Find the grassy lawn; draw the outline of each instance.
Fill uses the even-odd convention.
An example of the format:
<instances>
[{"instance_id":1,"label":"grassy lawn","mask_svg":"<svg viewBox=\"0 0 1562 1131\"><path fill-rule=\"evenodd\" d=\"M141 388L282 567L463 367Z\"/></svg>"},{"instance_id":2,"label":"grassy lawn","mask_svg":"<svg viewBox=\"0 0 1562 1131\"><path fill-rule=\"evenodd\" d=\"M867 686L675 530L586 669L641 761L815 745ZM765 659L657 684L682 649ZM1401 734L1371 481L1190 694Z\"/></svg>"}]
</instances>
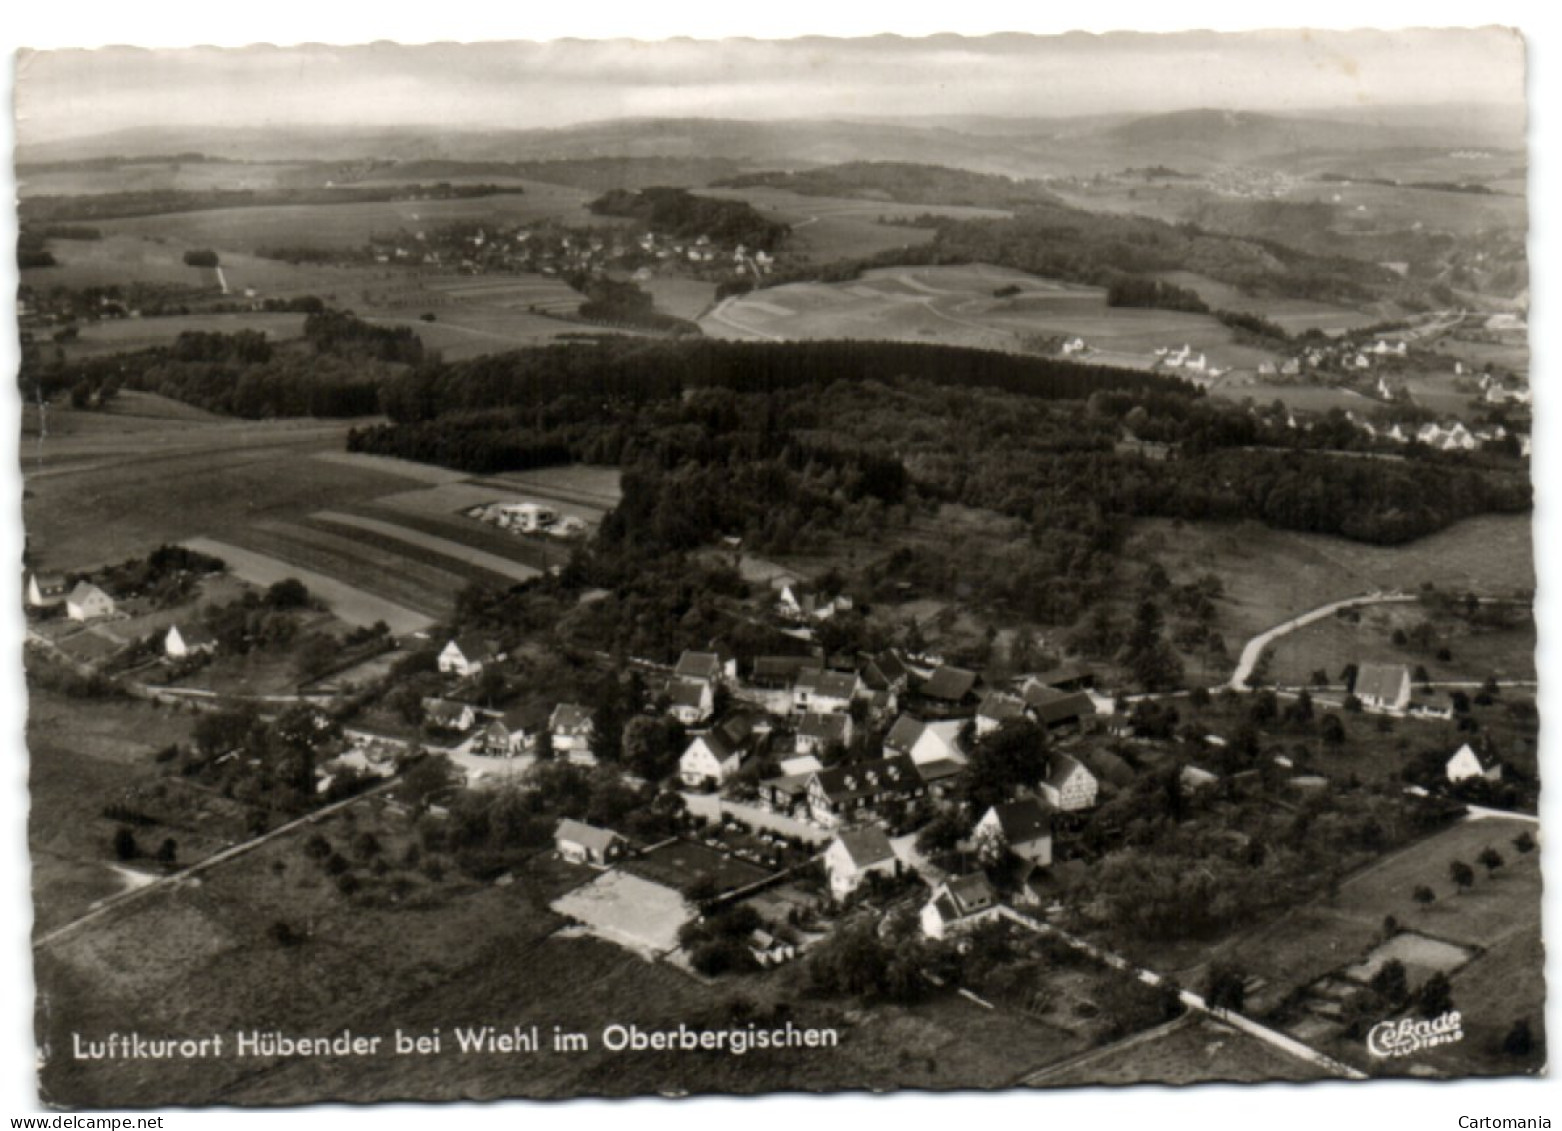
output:
<instances>
[{"instance_id":1,"label":"grassy lawn","mask_svg":"<svg viewBox=\"0 0 1562 1131\"><path fill-rule=\"evenodd\" d=\"M1378 547L1322 536L1275 530L1256 524L1177 523L1167 520L1138 519L1125 551L1125 559L1157 556L1174 582L1185 583L1210 572L1222 580L1225 596L1216 603L1218 628L1234 655L1241 642L1300 613L1338 599L1378 590L1415 590L1428 581L1445 590L1472 590L1481 595L1501 595L1533 589L1535 582L1530 523L1528 516L1486 516L1465 521L1403 547ZM1329 666L1336 675L1345 658Z\"/></svg>"},{"instance_id":2,"label":"grassy lawn","mask_svg":"<svg viewBox=\"0 0 1562 1131\"><path fill-rule=\"evenodd\" d=\"M1326 618L1277 639L1269 650L1268 680L1284 685L1308 684L1314 671L1324 670L1334 682L1345 664L1370 662L1424 666L1433 681L1480 682L1493 674L1500 680L1535 680L1536 635L1533 620L1526 615L1523 625L1502 629L1477 629L1456 617L1436 614L1420 605L1379 605L1360 610L1359 624L1338 617ZM1392 643L1395 630L1408 632L1423 622L1432 624L1440 647L1447 647L1452 658L1445 662L1430 654Z\"/></svg>"},{"instance_id":3,"label":"grassy lawn","mask_svg":"<svg viewBox=\"0 0 1562 1131\"><path fill-rule=\"evenodd\" d=\"M77 700L33 687L30 694L28 724L30 814L27 834L33 862L34 931L41 933L79 916L96 900L123 890L125 878L113 870L110 842L118 823L100 815L104 807L122 800L135 789L160 777L162 771L151 758L165 744L188 741L191 716L141 703ZM180 842L182 858L193 859L202 847L183 830L171 832ZM138 834L138 840L158 842L171 831L155 828Z\"/></svg>"},{"instance_id":4,"label":"grassy lawn","mask_svg":"<svg viewBox=\"0 0 1562 1131\"><path fill-rule=\"evenodd\" d=\"M1180 1085L1210 1082L1252 1083L1281 1080L1304 1081L1328 1078L1325 1072L1308 1062L1285 1055L1252 1037L1205 1018L1193 1018L1148 1040L1135 1041L1132 1037L1091 1057L1084 1057L1069 1068L1044 1080L1045 1087L1114 1086L1146 1083Z\"/></svg>"}]
</instances>

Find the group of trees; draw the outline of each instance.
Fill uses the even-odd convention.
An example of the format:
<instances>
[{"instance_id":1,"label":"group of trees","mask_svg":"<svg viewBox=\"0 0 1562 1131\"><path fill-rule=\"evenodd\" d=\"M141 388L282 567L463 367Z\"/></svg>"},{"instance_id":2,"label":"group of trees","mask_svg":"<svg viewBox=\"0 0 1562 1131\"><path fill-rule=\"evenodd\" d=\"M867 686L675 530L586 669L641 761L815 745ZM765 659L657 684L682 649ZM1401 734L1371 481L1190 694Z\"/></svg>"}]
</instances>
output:
<instances>
[{"instance_id":1,"label":"group of trees","mask_svg":"<svg viewBox=\"0 0 1562 1131\"><path fill-rule=\"evenodd\" d=\"M643 222L652 232L674 238L693 240L703 236L718 246L729 248L741 244L750 250L775 251L791 232L788 225L765 217L748 203L693 194L685 189L653 186L638 190L614 188L587 205L594 214L630 218Z\"/></svg>"}]
</instances>

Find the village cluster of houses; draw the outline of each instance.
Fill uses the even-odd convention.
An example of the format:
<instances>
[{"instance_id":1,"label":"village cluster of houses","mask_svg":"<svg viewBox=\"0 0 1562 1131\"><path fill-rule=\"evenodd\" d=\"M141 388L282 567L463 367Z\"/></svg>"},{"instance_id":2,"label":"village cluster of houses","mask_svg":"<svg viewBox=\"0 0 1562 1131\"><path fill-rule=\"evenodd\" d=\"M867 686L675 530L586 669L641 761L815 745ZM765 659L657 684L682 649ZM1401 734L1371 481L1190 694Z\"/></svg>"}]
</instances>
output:
<instances>
[{"instance_id":1,"label":"village cluster of houses","mask_svg":"<svg viewBox=\"0 0 1562 1131\"><path fill-rule=\"evenodd\" d=\"M113 617L117 611L115 601L100 587L85 580L79 580L73 587L63 575L31 573L28 577L25 592L25 601L29 608L39 611L63 606L66 616L73 621L85 622Z\"/></svg>"},{"instance_id":2,"label":"village cluster of houses","mask_svg":"<svg viewBox=\"0 0 1562 1131\"><path fill-rule=\"evenodd\" d=\"M551 225L511 228L458 225L448 228L406 230L372 237L369 254L376 263L451 268L471 275L488 272L535 272L547 275L569 275L614 269L633 271L636 282L650 278L657 268L678 266L706 270L719 270L762 277L774 270L775 258L763 249L751 249L742 244L724 248L706 235L679 239L651 232L561 229Z\"/></svg>"}]
</instances>

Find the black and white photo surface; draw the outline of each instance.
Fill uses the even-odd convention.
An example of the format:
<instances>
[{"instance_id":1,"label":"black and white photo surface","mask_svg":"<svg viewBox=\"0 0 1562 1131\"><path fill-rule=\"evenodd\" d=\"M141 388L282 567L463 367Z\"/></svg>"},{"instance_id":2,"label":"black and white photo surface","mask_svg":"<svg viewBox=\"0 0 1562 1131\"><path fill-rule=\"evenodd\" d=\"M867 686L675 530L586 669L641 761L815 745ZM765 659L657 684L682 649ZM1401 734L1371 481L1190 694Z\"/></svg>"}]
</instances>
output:
<instances>
[{"instance_id":1,"label":"black and white photo surface","mask_svg":"<svg viewBox=\"0 0 1562 1131\"><path fill-rule=\"evenodd\" d=\"M1495 29L623 41L24 51L15 73L21 432L36 1044L42 1102L65 1109L836 1091L949 1090L1536 1075L1546 1065L1532 504L1525 44L1516 31Z\"/></svg>"}]
</instances>

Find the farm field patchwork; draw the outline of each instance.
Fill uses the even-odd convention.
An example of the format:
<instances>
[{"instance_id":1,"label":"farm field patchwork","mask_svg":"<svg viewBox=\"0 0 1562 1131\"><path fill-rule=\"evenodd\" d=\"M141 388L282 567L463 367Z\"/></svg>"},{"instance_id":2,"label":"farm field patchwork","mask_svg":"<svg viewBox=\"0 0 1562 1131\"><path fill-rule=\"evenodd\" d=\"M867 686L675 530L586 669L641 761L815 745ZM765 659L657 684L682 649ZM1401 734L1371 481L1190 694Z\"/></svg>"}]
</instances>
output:
<instances>
[{"instance_id":1,"label":"farm field patchwork","mask_svg":"<svg viewBox=\"0 0 1562 1131\"><path fill-rule=\"evenodd\" d=\"M539 570L486 552L419 531L368 517L324 511L311 516L318 522L364 531L466 563L516 582L526 581L539 575Z\"/></svg>"},{"instance_id":2,"label":"farm field patchwork","mask_svg":"<svg viewBox=\"0 0 1562 1131\"><path fill-rule=\"evenodd\" d=\"M1135 1036L1084 1057L1058 1073L1049 1073L1038 1083L1045 1087L1116 1086L1151 1083L1179 1085L1217 1081L1252 1083L1276 1080L1308 1081L1326 1078L1324 1071L1302 1060L1282 1054L1250 1036L1207 1018L1190 1017L1141 1039Z\"/></svg>"},{"instance_id":3,"label":"farm field patchwork","mask_svg":"<svg viewBox=\"0 0 1562 1131\"><path fill-rule=\"evenodd\" d=\"M183 544L192 549L222 558L236 575L255 585L268 586L288 578L294 578L302 582L312 594L327 603L335 615L347 623L366 627L383 620L397 635L417 631L433 623L436 618L392 602L369 592L289 561L208 538L199 537L184 540Z\"/></svg>"}]
</instances>

